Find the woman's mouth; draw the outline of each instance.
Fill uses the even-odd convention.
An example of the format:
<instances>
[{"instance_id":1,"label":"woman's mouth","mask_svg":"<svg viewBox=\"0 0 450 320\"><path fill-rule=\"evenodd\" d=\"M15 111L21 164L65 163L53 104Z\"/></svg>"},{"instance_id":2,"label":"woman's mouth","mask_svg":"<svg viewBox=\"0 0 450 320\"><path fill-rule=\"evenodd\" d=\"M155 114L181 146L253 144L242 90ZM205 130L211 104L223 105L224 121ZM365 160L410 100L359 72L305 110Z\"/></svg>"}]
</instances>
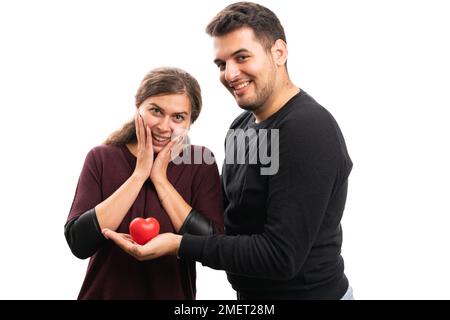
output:
<instances>
[{"instance_id":1,"label":"woman's mouth","mask_svg":"<svg viewBox=\"0 0 450 320\"><path fill-rule=\"evenodd\" d=\"M152 136L153 144L157 146L165 146L170 140L170 136L167 136L169 137L159 135L152 133Z\"/></svg>"}]
</instances>

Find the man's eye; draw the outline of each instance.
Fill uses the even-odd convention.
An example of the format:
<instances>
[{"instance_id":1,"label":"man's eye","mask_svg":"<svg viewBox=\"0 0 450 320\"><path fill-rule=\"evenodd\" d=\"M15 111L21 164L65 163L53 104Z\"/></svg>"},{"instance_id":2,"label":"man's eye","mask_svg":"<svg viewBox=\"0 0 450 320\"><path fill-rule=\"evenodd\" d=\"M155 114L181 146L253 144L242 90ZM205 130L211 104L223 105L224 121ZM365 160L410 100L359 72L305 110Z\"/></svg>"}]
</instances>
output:
<instances>
[{"instance_id":1,"label":"man's eye","mask_svg":"<svg viewBox=\"0 0 450 320\"><path fill-rule=\"evenodd\" d=\"M184 116L180 115L176 115L175 118L177 121L183 121L185 119Z\"/></svg>"},{"instance_id":2,"label":"man's eye","mask_svg":"<svg viewBox=\"0 0 450 320\"><path fill-rule=\"evenodd\" d=\"M162 112L157 108L151 108L150 111L152 114L159 114Z\"/></svg>"},{"instance_id":3,"label":"man's eye","mask_svg":"<svg viewBox=\"0 0 450 320\"><path fill-rule=\"evenodd\" d=\"M217 66L222 72L225 68L225 63L218 63Z\"/></svg>"},{"instance_id":4,"label":"man's eye","mask_svg":"<svg viewBox=\"0 0 450 320\"><path fill-rule=\"evenodd\" d=\"M242 62L247 60L248 58L248 56L238 56L237 59L239 62Z\"/></svg>"}]
</instances>

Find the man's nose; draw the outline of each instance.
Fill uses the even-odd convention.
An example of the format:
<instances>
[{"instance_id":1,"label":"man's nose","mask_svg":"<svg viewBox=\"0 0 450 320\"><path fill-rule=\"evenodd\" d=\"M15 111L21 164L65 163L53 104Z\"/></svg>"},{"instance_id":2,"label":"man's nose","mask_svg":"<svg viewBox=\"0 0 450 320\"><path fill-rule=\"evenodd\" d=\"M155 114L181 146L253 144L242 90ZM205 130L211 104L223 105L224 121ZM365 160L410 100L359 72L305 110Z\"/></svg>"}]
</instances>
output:
<instances>
[{"instance_id":1,"label":"man's nose","mask_svg":"<svg viewBox=\"0 0 450 320\"><path fill-rule=\"evenodd\" d=\"M227 82L231 82L237 78L237 77L240 73L239 67L236 63L232 62L230 62L226 64L225 75L225 79Z\"/></svg>"}]
</instances>

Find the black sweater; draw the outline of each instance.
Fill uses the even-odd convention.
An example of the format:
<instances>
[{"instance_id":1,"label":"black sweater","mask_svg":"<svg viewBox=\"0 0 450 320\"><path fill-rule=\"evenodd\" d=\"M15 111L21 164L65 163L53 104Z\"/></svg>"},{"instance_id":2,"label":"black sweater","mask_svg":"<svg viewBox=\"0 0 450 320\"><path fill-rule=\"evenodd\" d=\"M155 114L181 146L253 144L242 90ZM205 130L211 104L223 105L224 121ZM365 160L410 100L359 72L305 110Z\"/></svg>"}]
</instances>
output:
<instances>
[{"instance_id":1,"label":"black sweater","mask_svg":"<svg viewBox=\"0 0 450 320\"><path fill-rule=\"evenodd\" d=\"M225 199L225 234L207 237L188 235L183 236L179 252L180 257L194 259L211 268L226 270L229 281L242 298L273 299L340 299L348 287L348 281L344 273L344 263L341 256L342 232L340 223L344 209L347 192L347 182L352 166L341 131L331 114L305 92L301 91L276 113L263 122L256 124L254 116L248 112L241 114L232 124L231 129L242 129L246 132L267 132L273 134L267 138L273 164L275 154L279 151L279 165L277 174L261 175L261 168L272 166L261 160L261 153L257 154L258 162L252 161L252 142L260 146L264 134L257 140L256 135L247 134L245 146L246 154L246 164L239 164L237 158L230 164L230 151L245 147L243 143L230 144L230 132L227 139L226 153L228 160L224 163L222 176ZM276 138L279 133L279 150Z\"/></svg>"}]
</instances>

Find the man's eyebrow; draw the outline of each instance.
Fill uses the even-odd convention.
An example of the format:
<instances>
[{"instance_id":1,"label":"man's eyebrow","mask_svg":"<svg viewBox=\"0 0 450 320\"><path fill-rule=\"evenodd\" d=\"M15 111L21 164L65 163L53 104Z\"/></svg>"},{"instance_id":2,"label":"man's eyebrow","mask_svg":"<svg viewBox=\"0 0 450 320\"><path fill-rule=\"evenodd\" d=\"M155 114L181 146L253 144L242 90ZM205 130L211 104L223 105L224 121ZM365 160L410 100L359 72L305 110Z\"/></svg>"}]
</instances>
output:
<instances>
[{"instance_id":1,"label":"man's eyebrow","mask_svg":"<svg viewBox=\"0 0 450 320\"><path fill-rule=\"evenodd\" d=\"M244 48L240 48L242 49L239 49L231 54L231 56L235 56L241 53L245 52L249 52L250 51ZM215 58L214 63L217 64L224 61L221 60L221 59L216 59Z\"/></svg>"}]
</instances>

